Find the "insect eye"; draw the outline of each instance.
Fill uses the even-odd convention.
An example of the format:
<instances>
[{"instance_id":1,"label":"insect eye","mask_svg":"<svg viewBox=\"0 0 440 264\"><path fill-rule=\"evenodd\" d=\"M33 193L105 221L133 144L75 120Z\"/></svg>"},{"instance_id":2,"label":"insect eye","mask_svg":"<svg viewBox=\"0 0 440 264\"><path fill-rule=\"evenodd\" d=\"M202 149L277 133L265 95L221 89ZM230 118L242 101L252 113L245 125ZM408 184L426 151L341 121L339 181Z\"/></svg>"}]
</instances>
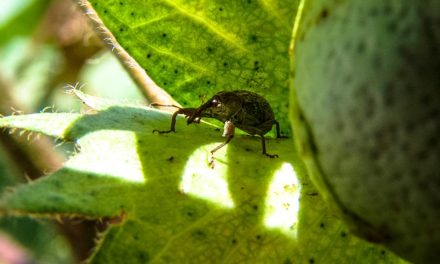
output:
<instances>
[{"instance_id":1,"label":"insect eye","mask_svg":"<svg viewBox=\"0 0 440 264\"><path fill-rule=\"evenodd\" d=\"M213 99L212 102L212 106L216 107L220 107L221 105L221 104L217 99Z\"/></svg>"}]
</instances>

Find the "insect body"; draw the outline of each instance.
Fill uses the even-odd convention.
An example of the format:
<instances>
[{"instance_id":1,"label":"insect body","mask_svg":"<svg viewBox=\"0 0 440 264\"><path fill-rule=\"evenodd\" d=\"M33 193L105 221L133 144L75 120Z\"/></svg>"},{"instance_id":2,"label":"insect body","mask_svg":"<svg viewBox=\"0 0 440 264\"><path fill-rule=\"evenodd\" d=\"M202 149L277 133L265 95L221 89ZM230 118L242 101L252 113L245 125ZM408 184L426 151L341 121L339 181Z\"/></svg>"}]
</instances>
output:
<instances>
[{"instance_id":1,"label":"insect body","mask_svg":"<svg viewBox=\"0 0 440 264\"><path fill-rule=\"evenodd\" d=\"M170 130L163 131L153 130L153 132L164 133L175 132L175 128L176 118L178 114L186 115L188 124L200 122L200 119L204 117L210 118L214 118L224 123L224 131L223 136L226 136L226 141L210 151L212 155L218 150L230 142L234 136L235 126L251 135L257 135L261 137L262 147L262 154L272 158L279 156L276 154L267 154L266 149L265 139L264 135L272 129L273 125L276 125L277 138L281 138L279 124L275 119L272 109L266 99L255 93L243 90L238 90L234 91L223 91L216 94L204 104L197 108L182 108L172 105L166 105L180 109L173 114ZM163 106L165 105L153 104L155 106Z\"/></svg>"}]
</instances>

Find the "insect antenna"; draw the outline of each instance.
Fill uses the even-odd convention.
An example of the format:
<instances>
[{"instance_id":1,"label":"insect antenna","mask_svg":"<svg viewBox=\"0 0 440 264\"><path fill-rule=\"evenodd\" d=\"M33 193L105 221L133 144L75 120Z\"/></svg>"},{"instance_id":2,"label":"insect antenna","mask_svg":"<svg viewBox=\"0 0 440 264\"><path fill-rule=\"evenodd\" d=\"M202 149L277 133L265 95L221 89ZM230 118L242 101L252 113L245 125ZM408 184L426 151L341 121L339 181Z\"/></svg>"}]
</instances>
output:
<instances>
[{"instance_id":1,"label":"insect antenna","mask_svg":"<svg viewBox=\"0 0 440 264\"><path fill-rule=\"evenodd\" d=\"M159 106L160 107L171 107L179 109L180 109L182 108L176 105L167 105L156 103L152 103L151 102L150 107L152 106L155 107Z\"/></svg>"}]
</instances>

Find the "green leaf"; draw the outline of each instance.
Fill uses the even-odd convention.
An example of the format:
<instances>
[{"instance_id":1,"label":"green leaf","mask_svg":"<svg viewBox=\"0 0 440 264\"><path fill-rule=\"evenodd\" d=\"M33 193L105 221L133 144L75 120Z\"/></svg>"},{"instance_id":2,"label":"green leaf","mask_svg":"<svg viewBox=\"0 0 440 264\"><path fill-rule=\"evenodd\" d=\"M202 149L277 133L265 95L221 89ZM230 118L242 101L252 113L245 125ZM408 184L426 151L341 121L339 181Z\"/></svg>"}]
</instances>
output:
<instances>
[{"instance_id":1,"label":"green leaf","mask_svg":"<svg viewBox=\"0 0 440 264\"><path fill-rule=\"evenodd\" d=\"M200 98L207 99L221 90L252 90L266 97L274 109L277 119L281 122L282 130L289 131L288 118L288 76L289 62L287 53L298 0L285 0L259 1L254 0L226 1L222 0L210 1L143 1L129 0L113 1L91 0L92 4L108 29L113 33L118 41L147 72L150 77L160 86L169 92L174 98L185 106L195 106L200 104Z\"/></svg>"},{"instance_id":2,"label":"green leaf","mask_svg":"<svg viewBox=\"0 0 440 264\"><path fill-rule=\"evenodd\" d=\"M170 114L147 108L114 104L79 95L83 100L101 110L92 114L74 114L46 113L0 118L0 126L18 128L40 132L75 142L79 151L71 157L60 170L44 178L20 187L3 197L1 207L7 214L24 214L53 216L57 215L112 219L109 229L103 234L91 259L92 263L203 263L336 263L350 262L354 259L356 263L395 263L397 259L381 248L364 242L349 234L346 227L329 211L304 173L304 169L292 147L291 139L268 139L267 145L269 153L277 153L280 158L272 159L262 155L259 137L238 136L216 154L215 168L208 166L209 151L224 140L217 128L205 123L187 126L183 118L178 119L175 133L158 135L152 129L168 129L170 124Z\"/></svg>"},{"instance_id":3,"label":"green leaf","mask_svg":"<svg viewBox=\"0 0 440 264\"><path fill-rule=\"evenodd\" d=\"M2 240L7 238L23 247L27 256L38 263L73 263L73 259L67 243L62 235L57 232L56 225L52 222L33 219L24 216L22 217L4 217L0 218L0 236ZM13 164L5 153L2 144L0 144L0 192L6 191L18 183L19 179L18 175L20 175Z\"/></svg>"}]
</instances>

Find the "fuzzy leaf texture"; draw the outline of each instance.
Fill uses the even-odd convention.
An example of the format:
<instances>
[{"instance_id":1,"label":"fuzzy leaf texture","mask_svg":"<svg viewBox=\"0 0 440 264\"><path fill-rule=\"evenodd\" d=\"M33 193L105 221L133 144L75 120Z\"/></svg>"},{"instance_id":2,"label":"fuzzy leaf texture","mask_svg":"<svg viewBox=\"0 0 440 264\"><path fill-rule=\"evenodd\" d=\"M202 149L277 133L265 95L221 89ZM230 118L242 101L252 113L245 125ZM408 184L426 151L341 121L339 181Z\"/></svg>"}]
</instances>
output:
<instances>
[{"instance_id":1,"label":"fuzzy leaf texture","mask_svg":"<svg viewBox=\"0 0 440 264\"><path fill-rule=\"evenodd\" d=\"M91 3L106 26L114 35L119 43L147 72L150 77L184 106L195 106L200 104L200 98L207 99L219 91L244 89L256 92L264 96L270 103L283 130L289 131L288 118L288 79L289 59L287 55L298 0L282 1L278 0L262 1L250 0L228 1L221 0L209 1L164 0L156 1L122 0L114 1L92 0Z\"/></svg>"},{"instance_id":2,"label":"fuzzy leaf texture","mask_svg":"<svg viewBox=\"0 0 440 264\"><path fill-rule=\"evenodd\" d=\"M303 167L292 147L291 139L267 139L268 152L279 154L278 159L271 159L262 155L259 137L238 136L217 154L214 169L208 165L209 151L224 140L216 127L205 123L187 126L183 118L178 119L175 133L159 135L152 129L169 129L171 114L144 107L123 105L106 101L77 92L86 103L101 108L93 114L55 113L43 113L0 118L0 127L14 128L42 133L77 144L78 152L72 156L59 171L4 194L1 203L1 212L11 215L18 214L55 217L59 215L89 218L114 218L113 224L101 235L96 249L89 261L95 263L348 263L355 259L357 263L398 263L398 259L383 249L363 241L349 234L346 227L327 209L320 196L308 180Z\"/></svg>"}]
</instances>

